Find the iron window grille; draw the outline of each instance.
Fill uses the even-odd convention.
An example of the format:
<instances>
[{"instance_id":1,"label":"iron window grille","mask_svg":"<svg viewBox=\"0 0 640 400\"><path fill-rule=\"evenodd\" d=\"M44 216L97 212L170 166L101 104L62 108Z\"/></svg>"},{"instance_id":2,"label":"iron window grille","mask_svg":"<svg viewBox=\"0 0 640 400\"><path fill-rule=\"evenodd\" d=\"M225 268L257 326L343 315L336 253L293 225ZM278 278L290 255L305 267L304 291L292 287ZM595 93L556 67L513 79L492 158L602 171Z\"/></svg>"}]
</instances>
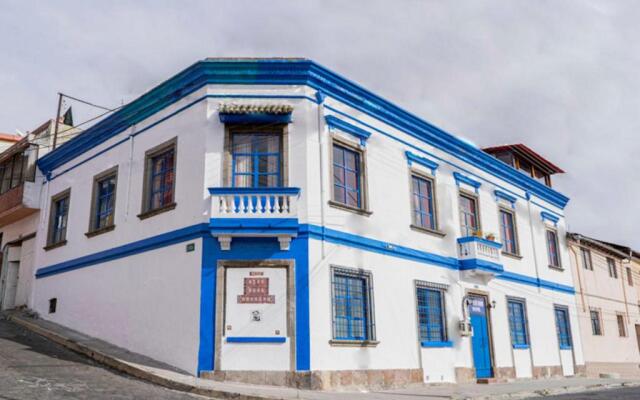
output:
<instances>
[{"instance_id":1,"label":"iron window grille","mask_svg":"<svg viewBox=\"0 0 640 400\"><path fill-rule=\"evenodd\" d=\"M444 295L448 286L429 282L417 281L416 286L417 307L420 341L428 343L443 342L448 341L448 335L446 321L445 300Z\"/></svg>"},{"instance_id":2,"label":"iron window grille","mask_svg":"<svg viewBox=\"0 0 640 400\"><path fill-rule=\"evenodd\" d=\"M528 321L526 315L526 306L524 300L516 299L508 299L508 317L511 336L512 345L521 346L529 345L528 328Z\"/></svg>"},{"instance_id":3,"label":"iron window grille","mask_svg":"<svg viewBox=\"0 0 640 400\"><path fill-rule=\"evenodd\" d=\"M332 281L333 321L333 339L338 340L363 341L375 341L375 326L373 308L373 295L372 274L367 271L336 267L332 267L331 275Z\"/></svg>"},{"instance_id":4,"label":"iron window grille","mask_svg":"<svg viewBox=\"0 0 640 400\"><path fill-rule=\"evenodd\" d=\"M571 332L569 322L568 312L568 308L565 307L555 306L554 309L556 323L556 327L559 345L561 349L569 349L572 347Z\"/></svg>"}]
</instances>

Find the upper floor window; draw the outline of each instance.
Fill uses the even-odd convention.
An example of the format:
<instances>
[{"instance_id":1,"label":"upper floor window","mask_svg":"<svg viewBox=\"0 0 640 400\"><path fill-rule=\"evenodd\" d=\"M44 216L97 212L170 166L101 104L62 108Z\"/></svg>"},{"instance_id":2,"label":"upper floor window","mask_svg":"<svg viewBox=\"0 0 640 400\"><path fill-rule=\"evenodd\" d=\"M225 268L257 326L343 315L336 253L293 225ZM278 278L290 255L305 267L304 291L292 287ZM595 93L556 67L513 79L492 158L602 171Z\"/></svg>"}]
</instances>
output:
<instances>
[{"instance_id":1,"label":"upper floor window","mask_svg":"<svg viewBox=\"0 0 640 400\"><path fill-rule=\"evenodd\" d=\"M66 244L66 239L67 225L70 200L70 190L67 190L53 197L51 201L49 221L49 230L47 240L47 248L59 245Z\"/></svg>"},{"instance_id":2,"label":"upper floor window","mask_svg":"<svg viewBox=\"0 0 640 400\"><path fill-rule=\"evenodd\" d=\"M447 341L446 316L444 298L444 288L438 288L437 285L418 283L416 288L418 317L420 340L423 346L427 346L430 344L441 344Z\"/></svg>"},{"instance_id":3,"label":"upper floor window","mask_svg":"<svg viewBox=\"0 0 640 400\"><path fill-rule=\"evenodd\" d=\"M512 344L515 347L523 347L529 345L527 326L527 321L524 301L517 299L508 299L508 315Z\"/></svg>"},{"instance_id":4,"label":"upper floor window","mask_svg":"<svg viewBox=\"0 0 640 400\"><path fill-rule=\"evenodd\" d=\"M580 251L583 268L589 270L593 270L593 268L591 254L590 250L584 248L580 248Z\"/></svg>"},{"instance_id":5,"label":"upper floor window","mask_svg":"<svg viewBox=\"0 0 640 400\"><path fill-rule=\"evenodd\" d=\"M459 207L461 227L461 233L463 237L470 236L474 236L479 230L479 222L477 200L474 196L461 193L459 195Z\"/></svg>"},{"instance_id":6,"label":"upper floor window","mask_svg":"<svg viewBox=\"0 0 640 400\"><path fill-rule=\"evenodd\" d=\"M100 174L94 178L93 189L91 214L89 230L88 234L96 233L114 226L114 221L117 175L117 166L105 172Z\"/></svg>"},{"instance_id":7,"label":"upper floor window","mask_svg":"<svg viewBox=\"0 0 640 400\"><path fill-rule=\"evenodd\" d=\"M0 195L22 184L26 180L33 180L34 169L29 167L29 162L28 149L15 154L6 160L0 163Z\"/></svg>"},{"instance_id":8,"label":"upper floor window","mask_svg":"<svg viewBox=\"0 0 640 400\"><path fill-rule=\"evenodd\" d=\"M412 174L412 196L413 218L413 224L419 227L433 230L437 230L437 225L435 208L434 189L433 180L430 179L417 174Z\"/></svg>"},{"instance_id":9,"label":"upper floor window","mask_svg":"<svg viewBox=\"0 0 640 400\"><path fill-rule=\"evenodd\" d=\"M278 187L283 186L283 162L282 145L283 140L282 133L274 132L247 131L243 130L237 131L232 129L231 134L232 173L231 182L233 187Z\"/></svg>"},{"instance_id":10,"label":"upper floor window","mask_svg":"<svg viewBox=\"0 0 640 400\"><path fill-rule=\"evenodd\" d=\"M607 262L608 270L610 277L616 279L618 278L618 274L615 260L612 258L607 257Z\"/></svg>"},{"instance_id":11,"label":"upper floor window","mask_svg":"<svg viewBox=\"0 0 640 400\"><path fill-rule=\"evenodd\" d=\"M627 278L629 287L634 285L633 280L632 269L629 267L626 268L627 274Z\"/></svg>"},{"instance_id":12,"label":"upper floor window","mask_svg":"<svg viewBox=\"0 0 640 400\"><path fill-rule=\"evenodd\" d=\"M590 317L592 330L592 334L595 335L602 335L602 328L601 324L600 313L598 310L592 310L594 309L590 310Z\"/></svg>"},{"instance_id":13,"label":"upper floor window","mask_svg":"<svg viewBox=\"0 0 640 400\"><path fill-rule=\"evenodd\" d=\"M146 152L145 161L145 184L143 196L143 202L142 213L138 217L143 218L154 215L158 212L175 208L175 180L176 160L177 140L173 139Z\"/></svg>"},{"instance_id":14,"label":"upper floor window","mask_svg":"<svg viewBox=\"0 0 640 400\"><path fill-rule=\"evenodd\" d=\"M515 216L512 211L500 208L499 212L501 233L503 246L503 251L507 253L516 255L519 254L519 250L518 245L516 228L515 221Z\"/></svg>"},{"instance_id":15,"label":"upper floor window","mask_svg":"<svg viewBox=\"0 0 640 400\"><path fill-rule=\"evenodd\" d=\"M373 317L372 284L370 272L341 268L332 268L333 306L333 337L337 340L347 340L364 341L375 340Z\"/></svg>"},{"instance_id":16,"label":"upper floor window","mask_svg":"<svg viewBox=\"0 0 640 400\"><path fill-rule=\"evenodd\" d=\"M333 202L350 208L362 210L366 208L364 195L363 152L354 146L351 146L334 141L332 157L333 159Z\"/></svg>"},{"instance_id":17,"label":"upper floor window","mask_svg":"<svg viewBox=\"0 0 640 400\"><path fill-rule=\"evenodd\" d=\"M559 247L558 238L557 234L555 230L547 229L546 232L546 238L548 254L548 261L550 267L561 268L561 264L559 254Z\"/></svg>"},{"instance_id":18,"label":"upper floor window","mask_svg":"<svg viewBox=\"0 0 640 400\"><path fill-rule=\"evenodd\" d=\"M626 325L624 319L624 315L620 314L616 314L616 318L618 326L619 336L621 337L625 337L627 336L627 332Z\"/></svg>"}]
</instances>

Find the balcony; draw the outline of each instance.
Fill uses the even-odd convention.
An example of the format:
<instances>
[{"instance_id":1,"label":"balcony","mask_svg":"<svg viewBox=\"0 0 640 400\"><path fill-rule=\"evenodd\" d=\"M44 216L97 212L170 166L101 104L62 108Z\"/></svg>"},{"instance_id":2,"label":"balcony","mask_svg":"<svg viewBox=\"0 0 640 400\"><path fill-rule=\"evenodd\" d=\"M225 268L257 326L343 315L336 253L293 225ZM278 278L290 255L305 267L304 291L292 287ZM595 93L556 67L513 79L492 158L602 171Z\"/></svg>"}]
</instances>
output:
<instances>
[{"instance_id":1,"label":"balcony","mask_svg":"<svg viewBox=\"0 0 640 400\"><path fill-rule=\"evenodd\" d=\"M490 279L504 271L501 261L500 251L502 247L501 243L473 236L458 238L458 256L460 268L466 275Z\"/></svg>"},{"instance_id":2,"label":"balcony","mask_svg":"<svg viewBox=\"0 0 640 400\"><path fill-rule=\"evenodd\" d=\"M17 186L8 190L4 193L0 194L0 227L10 224L38 211L38 199L39 193L34 182L22 182Z\"/></svg>"},{"instance_id":3,"label":"balcony","mask_svg":"<svg viewBox=\"0 0 640 400\"><path fill-rule=\"evenodd\" d=\"M247 188L222 187L218 188L209 188L211 199L210 229L213 236L217 237L222 250L231 250L232 237L274 237L278 239L281 250L289 250L291 239L297 235L298 227L297 208L300 195L300 189L291 187L261 188Z\"/></svg>"}]
</instances>

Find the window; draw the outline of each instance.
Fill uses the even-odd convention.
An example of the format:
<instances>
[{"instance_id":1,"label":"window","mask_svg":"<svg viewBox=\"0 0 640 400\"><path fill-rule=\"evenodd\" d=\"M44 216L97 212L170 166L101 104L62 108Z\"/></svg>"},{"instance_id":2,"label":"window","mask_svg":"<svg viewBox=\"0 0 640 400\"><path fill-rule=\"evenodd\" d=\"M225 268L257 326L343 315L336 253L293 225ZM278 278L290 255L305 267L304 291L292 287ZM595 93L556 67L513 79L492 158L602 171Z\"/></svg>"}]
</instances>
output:
<instances>
[{"instance_id":1,"label":"window","mask_svg":"<svg viewBox=\"0 0 640 400\"><path fill-rule=\"evenodd\" d=\"M67 190L53 197L51 202L48 239L46 248L66 243L66 235L70 198L70 190Z\"/></svg>"},{"instance_id":2,"label":"window","mask_svg":"<svg viewBox=\"0 0 640 400\"><path fill-rule=\"evenodd\" d=\"M146 152L145 167L145 186L143 200L142 213L137 217L145 218L156 214L161 211L172 209L175 207L174 197L175 195L175 177L177 140L174 139Z\"/></svg>"},{"instance_id":3,"label":"window","mask_svg":"<svg viewBox=\"0 0 640 400\"><path fill-rule=\"evenodd\" d=\"M231 183L233 187L278 187L283 186L282 171L282 134L274 132L231 131L232 175Z\"/></svg>"},{"instance_id":4,"label":"window","mask_svg":"<svg viewBox=\"0 0 640 400\"><path fill-rule=\"evenodd\" d=\"M412 194L413 216L413 224L419 227L433 230L437 230L433 181L430 179L412 173Z\"/></svg>"},{"instance_id":5,"label":"window","mask_svg":"<svg viewBox=\"0 0 640 400\"><path fill-rule=\"evenodd\" d=\"M94 178L90 224L88 233L98 232L114 226L114 219L116 192L117 176L117 166L99 175Z\"/></svg>"},{"instance_id":6,"label":"window","mask_svg":"<svg viewBox=\"0 0 640 400\"><path fill-rule=\"evenodd\" d=\"M28 170L28 152L22 151L10 157L0 165L0 194L4 193L22 184L26 179L30 178L30 174Z\"/></svg>"},{"instance_id":7,"label":"window","mask_svg":"<svg viewBox=\"0 0 640 400\"><path fill-rule=\"evenodd\" d=\"M554 306L557 333L560 349L569 349L572 347L571 334L568 315L568 308L559 306Z\"/></svg>"},{"instance_id":8,"label":"window","mask_svg":"<svg viewBox=\"0 0 640 400\"><path fill-rule=\"evenodd\" d=\"M592 260L590 251L589 250L584 248L580 248L581 259L582 259L583 268L589 270L593 270Z\"/></svg>"},{"instance_id":9,"label":"window","mask_svg":"<svg viewBox=\"0 0 640 400\"><path fill-rule=\"evenodd\" d=\"M628 284L629 286L633 286L633 279L632 270L630 267L626 267L627 276Z\"/></svg>"},{"instance_id":10,"label":"window","mask_svg":"<svg viewBox=\"0 0 640 400\"><path fill-rule=\"evenodd\" d=\"M468 236L474 236L479 230L479 221L477 207L477 201L475 197L461 193L459 196L460 208L461 233L463 237Z\"/></svg>"},{"instance_id":11,"label":"window","mask_svg":"<svg viewBox=\"0 0 640 400\"><path fill-rule=\"evenodd\" d=\"M597 310L590 310L590 317L591 321L592 333L594 335L602 335L602 329L600 316L600 312Z\"/></svg>"},{"instance_id":12,"label":"window","mask_svg":"<svg viewBox=\"0 0 640 400\"><path fill-rule=\"evenodd\" d=\"M503 247L503 251L507 253L516 255L519 253L514 213L508 210L500 208L499 212L501 233L502 237Z\"/></svg>"},{"instance_id":13,"label":"window","mask_svg":"<svg viewBox=\"0 0 640 400\"><path fill-rule=\"evenodd\" d=\"M608 271L611 278L617 279L618 277L617 269L616 264L614 259L607 257L607 259Z\"/></svg>"},{"instance_id":14,"label":"window","mask_svg":"<svg viewBox=\"0 0 640 400\"><path fill-rule=\"evenodd\" d=\"M334 142L333 147L333 201L346 206L359 209L364 209L363 194L362 153L354 148L348 147Z\"/></svg>"},{"instance_id":15,"label":"window","mask_svg":"<svg viewBox=\"0 0 640 400\"><path fill-rule=\"evenodd\" d=\"M560 260L559 255L559 249L557 233L552 230L546 230L546 236L548 255L549 267L561 268Z\"/></svg>"},{"instance_id":16,"label":"window","mask_svg":"<svg viewBox=\"0 0 640 400\"><path fill-rule=\"evenodd\" d=\"M624 319L624 315L618 314L616 316L618 327L619 336L621 337L625 337L627 336L626 325Z\"/></svg>"},{"instance_id":17,"label":"window","mask_svg":"<svg viewBox=\"0 0 640 400\"><path fill-rule=\"evenodd\" d=\"M515 347L524 347L529 345L527 327L527 321L525 309L525 304L523 300L515 299L508 299L508 314L512 345Z\"/></svg>"},{"instance_id":18,"label":"window","mask_svg":"<svg viewBox=\"0 0 640 400\"><path fill-rule=\"evenodd\" d=\"M423 345L443 343L447 341L446 318L444 300L444 291L446 287L441 285L426 283L418 283L416 288L417 302L417 308L420 340Z\"/></svg>"},{"instance_id":19,"label":"window","mask_svg":"<svg viewBox=\"0 0 640 400\"><path fill-rule=\"evenodd\" d=\"M373 303L371 296L372 290L371 274L367 272L342 268L332 268L333 306L333 336L335 340L369 341L375 339L372 307Z\"/></svg>"}]
</instances>

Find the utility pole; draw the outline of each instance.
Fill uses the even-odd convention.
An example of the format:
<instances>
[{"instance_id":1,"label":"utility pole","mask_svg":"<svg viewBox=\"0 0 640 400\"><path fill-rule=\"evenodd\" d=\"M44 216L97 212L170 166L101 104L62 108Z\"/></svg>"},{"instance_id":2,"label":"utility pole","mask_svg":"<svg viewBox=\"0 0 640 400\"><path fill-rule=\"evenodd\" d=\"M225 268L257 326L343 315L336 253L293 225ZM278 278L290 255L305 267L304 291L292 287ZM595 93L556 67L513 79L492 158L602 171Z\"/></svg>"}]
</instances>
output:
<instances>
[{"instance_id":1,"label":"utility pole","mask_svg":"<svg viewBox=\"0 0 640 400\"><path fill-rule=\"evenodd\" d=\"M54 135L53 141L52 150L55 150L57 142L60 115L62 103L63 95L62 93L58 93L59 97L56 116L55 122Z\"/></svg>"}]
</instances>

